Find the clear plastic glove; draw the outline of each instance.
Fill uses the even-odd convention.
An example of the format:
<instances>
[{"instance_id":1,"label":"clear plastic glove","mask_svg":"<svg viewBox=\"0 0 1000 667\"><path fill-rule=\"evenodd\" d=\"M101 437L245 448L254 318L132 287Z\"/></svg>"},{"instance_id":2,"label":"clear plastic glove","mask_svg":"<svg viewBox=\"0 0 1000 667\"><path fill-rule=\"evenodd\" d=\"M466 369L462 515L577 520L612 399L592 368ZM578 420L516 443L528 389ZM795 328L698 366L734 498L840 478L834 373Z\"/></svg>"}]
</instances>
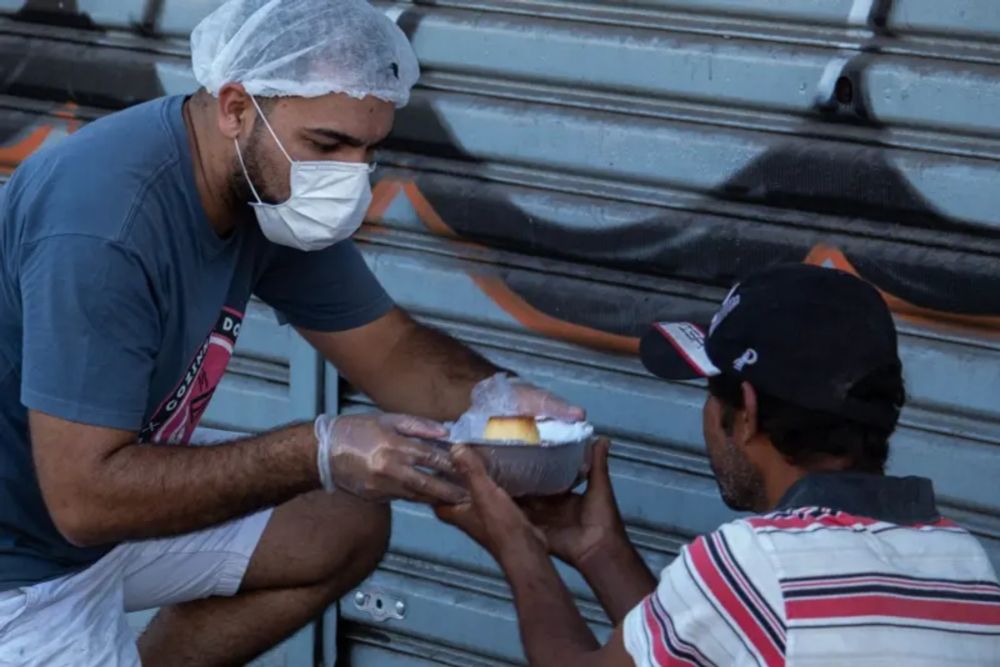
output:
<instances>
[{"instance_id":1,"label":"clear plastic glove","mask_svg":"<svg viewBox=\"0 0 1000 667\"><path fill-rule=\"evenodd\" d=\"M528 416L541 417L570 422L578 422L586 419L586 413L582 408L573 406L550 392L517 378L510 378L506 373L499 373L477 384L472 392L470 409L452 426L450 439L454 442L470 442L480 437L490 417L509 416Z\"/></svg>"},{"instance_id":2,"label":"clear plastic glove","mask_svg":"<svg viewBox=\"0 0 1000 667\"><path fill-rule=\"evenodd\" d=\"M579 422L586 420L586 412L583 408L569 404L563 399L548 391L521 380L517 379L510 381L514 391L514 399L518 415L533 416L568 422Z\"/></svg>"},{"instance_id":3,"label":"clear plastic glove","mask_svg":"<svg viewBox=\"0 0 1000 667\"><path fill-rule=\"evenodd\" d=\"M322 415L316 421L316 433L319 444L319 459L320 475L327 490L340 489L368 500L379 501L402 499L431 503L460 503L468 498L464 489L418 468L447 473L454 471L447 449L410 439L415 438L441 439L447 436L447 430L437 422L405 415L356 415L337 417Z\"/></svg>"}]
</instances>

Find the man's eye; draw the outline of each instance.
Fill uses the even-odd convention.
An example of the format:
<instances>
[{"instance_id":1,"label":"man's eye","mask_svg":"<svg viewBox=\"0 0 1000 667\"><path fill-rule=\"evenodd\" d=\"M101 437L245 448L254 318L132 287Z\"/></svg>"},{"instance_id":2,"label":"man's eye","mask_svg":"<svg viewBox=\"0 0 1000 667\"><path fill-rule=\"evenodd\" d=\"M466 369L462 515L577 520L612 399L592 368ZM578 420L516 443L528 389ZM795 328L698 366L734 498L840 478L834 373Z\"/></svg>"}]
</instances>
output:
<instances>
[{"instance_id":1,"label":"man's eye","mask_svg":"<svg viewBox=\"0 0 1000 667\"><path fill-rule=\"evenodd\" d=\"M339 143L330 144L313 141L311 142L314 146L319 152L328 153L336 151L341 147Z\"/></svg>"}]
</instances>

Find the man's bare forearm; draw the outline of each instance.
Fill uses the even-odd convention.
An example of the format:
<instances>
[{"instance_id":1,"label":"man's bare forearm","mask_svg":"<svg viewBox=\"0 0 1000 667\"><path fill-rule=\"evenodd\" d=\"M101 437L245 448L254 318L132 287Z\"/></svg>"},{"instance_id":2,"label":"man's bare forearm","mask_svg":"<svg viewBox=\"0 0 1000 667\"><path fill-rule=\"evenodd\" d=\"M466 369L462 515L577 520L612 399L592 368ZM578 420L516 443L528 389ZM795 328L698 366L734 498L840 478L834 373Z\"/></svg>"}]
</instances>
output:
<instances>
[{"instance_id":1,"label":"man's bare forearm","mask_svg":"<svg viewBox=\"0 0 1000 667\"><path fill-rule=\"evenodd\" d=\"M300 333L355 386L369 396L385 411L419 416L441 421L456 419L470 406L470 391L477 383L499 371L495 366L460 341L418 322L402 309L396 307L376 321L355 329L339 332L324 332L299 328Z\"/></svg>"},{"instance_id":2,"label":"man's bare forearm","mask_svg":"<svg viewBox=\"0 0 1000 667\"><path fill-rule=\"evenodd\" d=\"M600 645L577 608L572 597L543 548L533 543L508 550L509 556L500 558L500 563L513 590L522 640L531 667L562 667L566 665L583 665L585 660L599 650Z\"/></svg>"},{"instance_id":3,"label":"man's bare forearm","mask_svg":"<svg viewBox=\"0 0 1000 667\"><path fill-rule=\"evenodd\" d=\"M258 436L208 447L133 444L114 450L100 462L90 480L91 488L74 495L79 506L65 511L73 518L71 536L75 542L92 545L173 535L199 530L288 500L302 493L319 488L316 460L316 441L310 424L289 427Z\"/></svg>"},{"instance_id":4,"label":"man's bare forearm","mask_svg":"<svg viewBox=\"0 0 1000 667\"><path fill-rule=\"evenodd\" d=\"M392 373L392 383L383 383L382 396L372 396L384 410L405 412L440 420L454 420L469 408L472 389L477 383L501 370L463 343L444 333L410 320L407 334L400 339L388 356L384 368L386 373Z\"/></svg>"},{"instance_id":5,"label":"man's bare forearm","mask_svg":"<svg viewBox=\"0 0 1000 667\"><path fill-rule=\"evenodd\" d=\"M601 548L597 549L582 562L574 564L597 596L607 615L614 625L620 624L628 613L656 589L657 582L638 552L629 542L623 533L621 537Z\"/></svg>"}]
</instances>

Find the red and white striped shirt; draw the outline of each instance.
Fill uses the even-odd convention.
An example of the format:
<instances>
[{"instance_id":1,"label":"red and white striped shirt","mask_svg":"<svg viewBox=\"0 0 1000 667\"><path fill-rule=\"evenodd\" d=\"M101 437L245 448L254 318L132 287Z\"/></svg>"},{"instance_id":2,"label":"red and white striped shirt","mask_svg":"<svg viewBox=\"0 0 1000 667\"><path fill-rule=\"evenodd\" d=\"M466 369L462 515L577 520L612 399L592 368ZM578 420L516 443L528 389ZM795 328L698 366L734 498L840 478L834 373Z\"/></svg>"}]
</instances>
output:
<instances>
[{"instance_id":1,"label":"red and white striped shirt","mask_svg":"<svg viewBox=\"0 0 1000 667\"><path fill-rule=\"evenodd\" d=\"M637 667L659 667L717 665L831 665L911 667L917 665L1000 665L1000 583L983 549L972 535L948 520L938 518L926 523L892 522L821 507L800 507L731 522L691 543L663 573L658 590L626 617L625 644Z\"/></svg>"}]
</instances>

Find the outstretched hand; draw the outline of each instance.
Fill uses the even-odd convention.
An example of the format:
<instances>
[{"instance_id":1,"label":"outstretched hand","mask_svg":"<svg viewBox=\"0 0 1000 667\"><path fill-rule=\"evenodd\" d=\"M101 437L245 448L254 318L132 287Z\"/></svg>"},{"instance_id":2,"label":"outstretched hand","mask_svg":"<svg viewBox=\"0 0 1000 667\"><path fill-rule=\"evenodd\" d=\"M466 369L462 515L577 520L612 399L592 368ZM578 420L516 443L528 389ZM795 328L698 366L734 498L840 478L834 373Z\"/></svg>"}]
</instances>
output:
<instances>
[{"instance_id":1,"label":"outstretched hand","mask_svg":"<svg viewBox=\"0 0 1000 667\"><path fill-rule=\"evenodd\" d=\"M551 553L571 565L578 566L592 554L610 544L626 540L624 527L614 495L609 473L608 459L610 442L602 437L594 444L593 461L585 495L569 494L555 497L527 499L523 504L528 517L544 534Z\"/></svg>"},{"instance_id":2,"label":"outstretched hand","mask_svg":"<svg viewBox=\"0 0 1000 667\"><path fill-rule=\"evenodd\" d=\"M318 456L327 459L330 471L335 487L371 501L385 501L400 498L421 502L460 502L468 496L463 489L441 478L425 472L421 468L443 473L452 472L452 463L445 451L419 440L423 438L440 438L447 435L447 430L438 423L413 416L368 414L337 417L320 416L316 422L316 433L320 449Z\"/></svg>"},{"instance_id":3,"label":"outstretched hand","mask_svg":"<svg viewBox=\"0 0 1000 667\"><path fill-rule=\"evenodd\" d=\"M545 535L532 524L522 510L509 495L492 480L481 457L470 447L459 445L452 449L452 463L469 492L470 500L456 505L444 505L434 508L439 519L463 530L501 562L523 549L545 548Z\"/></svg>"}]
</instances>

